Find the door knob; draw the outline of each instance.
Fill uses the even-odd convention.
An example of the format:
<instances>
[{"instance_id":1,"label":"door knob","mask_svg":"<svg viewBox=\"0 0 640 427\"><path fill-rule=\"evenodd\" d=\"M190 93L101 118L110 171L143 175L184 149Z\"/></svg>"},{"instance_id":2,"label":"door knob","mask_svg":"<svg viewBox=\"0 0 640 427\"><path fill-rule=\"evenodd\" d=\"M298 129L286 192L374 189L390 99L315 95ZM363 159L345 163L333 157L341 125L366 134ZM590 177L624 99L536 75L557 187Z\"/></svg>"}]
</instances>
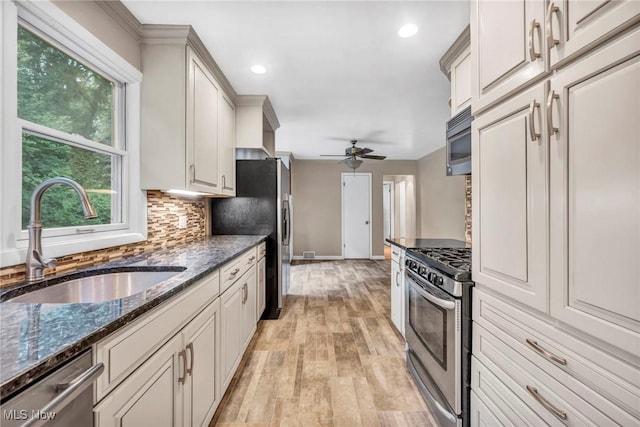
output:
<instances>
[{"instance_id":1,"label":"door knob","mask_svg":"<svg viewBox=\"0 0 640 427\"><path fill-rule=\"evenodd\" d=\"M368 219L366 222L365 220L365 224L368 225L369 223Z\"/></svg>"}]
</instances>

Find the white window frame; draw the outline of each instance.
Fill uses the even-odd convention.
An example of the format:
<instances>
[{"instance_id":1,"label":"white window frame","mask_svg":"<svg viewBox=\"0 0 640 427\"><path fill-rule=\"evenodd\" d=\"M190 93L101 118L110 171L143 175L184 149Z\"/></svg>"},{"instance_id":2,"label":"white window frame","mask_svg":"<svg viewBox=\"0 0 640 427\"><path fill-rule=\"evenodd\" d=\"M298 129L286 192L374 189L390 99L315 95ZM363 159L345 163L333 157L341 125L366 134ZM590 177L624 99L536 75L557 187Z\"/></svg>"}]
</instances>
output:
<instances>
[{"instance_id":1,"label":"white window frame","mask_svg":"<svg viewBox=\"0 0 640 427\"><path fill-rule=\"evenodd\" d=\"M0 267L24 264L28 242L27 232L21 229L22 135L23 128L36 133L40 129L47 139L59 138L73 146L75 142L84 148L93 143L85 139L74 141L74 137L62 132L57 135L50 129L19 119L17 115L17 34L18 22L24 22L27 29L33 28L60 47L100 73L122 84L122 90L115 90L114 102L119 102L118 98L123 97L121 110L114 120L123 125L124 131L114 135L114 147L104 146L96 147L102 152L112 152L121 156L122 201L121 222L103 225L77 226L45 230L42 243L44 255L48 257L56 257L112 247L147 240L146 195L140 188L140 85L143 74L91 33L49 1L35 0L0 1L0 12L2 52L2 65L0 69L1 94L2 98L0 124L2 141L0 149L2 171L0 173L0 236L2 244L0 252Z\"/></svg>"}]
</instances>

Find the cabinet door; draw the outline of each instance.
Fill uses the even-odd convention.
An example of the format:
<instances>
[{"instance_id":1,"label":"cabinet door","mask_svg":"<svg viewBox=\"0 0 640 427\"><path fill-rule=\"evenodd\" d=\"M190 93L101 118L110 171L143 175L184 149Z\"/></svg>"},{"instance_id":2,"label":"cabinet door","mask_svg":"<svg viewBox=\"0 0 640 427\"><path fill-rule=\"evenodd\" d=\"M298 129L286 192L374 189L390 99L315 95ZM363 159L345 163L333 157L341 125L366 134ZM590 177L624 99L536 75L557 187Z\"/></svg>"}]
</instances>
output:
<instances>
[{"instance_id":1,"label":"cabinet door","mask_svg":"<svg viewBox=\"0 0 640 427\"><path fill-rule=\"evenodd\" d=\"M266 307L266 262L263 256L257 264L257 312L256 319L260 319Z\"/></svg>"},{"instance_id":2,"label":"cabinet door","mask_svg":"<svg viewBox=\"0 0 640 427\"><path fill-rule=\"evenodd\" d=\"M243 305L244 295L243 286L244 282L238 281L224 292L221 298L221 338L220 353L221 379L222 386L220 391L223 395L231 379L239 361L242 351L242 344L244 343L242 321L243 323Z\"/></svg>"},{"instance_id":3,"label":"cabinet door","mask_svg":"<svg viewBox=\"0 0 640 427\"><path fill-rule=\"evenodd\" d=\"M601 42L604 37L609 37L615 32L640 21L640 3L636 0L552 0L547 6L547 16L549 20L545 29L546 36L549 40L550 67L555 68Z\"/></svg>"},{"instance_id":4,"label":"cabinet door","mask_svg":"<svg viewBox=\"0 0 640 427\"><path fill-rule=\"evenodd\" d=\"M235 196L235 153L236 143L235 134L236 130L235 111L235 107L233 103L225 94L221 92L220 103L220 139L219 156L220 160L219 165L220 171L222 194L230 196Z\"/></svg>"},{"instance_id":5,"label":"cabinet door","mask_svg":"<svg viewBox=\"0 0 640 427\"><path fill-rule=\"evenodd\" d=\"M212 303L184 328L182 335L184 347L186 351L186 358L188 378L185 387L184 410L183 425L197 427L208 426L220 401L220 393L217 389L218 377L216 369L218 364L219 356L220 299Z\"/></svg>"},{"instance_id":6,"label":"cabinet door","mask_svg":"<svg viewBox=\"0 0 640 427\"><path fill-rule=\"evenodd\" d=\"M471 10L471 38L472 92L474 114L498 101L535 78L544 76L545 71L545 43L543 35L544 21L544 2L536 0L489 1L473 0Z\"/></svg>"},{"instance_id":7,"label":"cabinet door","mask_svg":"<svg viewBox=\"0 0 640 427\"><path fill-rule=\"evenodd\" d=\"M189 70L187 100L187 158L188 162L187 173L187 187L192 190L199 191L220 192L218 162L218 100L220 90L217 83L205 65L194 52L188 49L188 60Z\"/></svg>"},{"instance_id":8,"label":"cabinet door","mask_svg":"<svg viewBox=\"0 0 640 427\"><path fill-rule=\"evenodd\" d=\"M547 218L548 206L547 202L548 140L546 128L542 124L544 97L544 85L540 84L480 116L472 123L473 171L472 178L473 214L473 278L478 285L488 287L502 294L542 311L547 311L547 240L548 227Z\"/></svg>"},{"instance_id":9,"label":"cabinet door","mask_svg":"<svg viewBox=\"0 0 640 427\"><path fill-rule=\"evenodd\" d=\"M132 427L182 426L182 396L181 389L178 385L178 378L183 374L184 362L177 355L180 350L181 337L178 335L164 345L148 360L143 364L120 385L117 390L111 393L94 408L96 426L103 427L109 426Z\"/></svg>"},{"instance_id":10,"label":"cabinet door","mask_svg":"<svg viewBox=\"0 0 640 427\"><path fill-rule=\"evenodd\" d=\"M549 125L559 130L551 137L550 176L551 201L550 220L550 248L551 312L552 316L609 344L605 349L613 351L612 345L627 352L636 360L640 350L640 287L637 282L640 275L640 66L640 29L636 29L557 74L551 81L552 121Z\"/></svg>"},{"instance_id":11,"label":"cabinet door","mask_svg":"<svg viewBox=\"0 0 640 427\"><path fill-rule=\"evenodd\" d=\"M254 265L247 271L239 281L244 288L243 307L242 334L242 352L247 347L256 329L256 302L257 304L256 295L257 283L256 266Z\"/></svg>"},{"instance_id":12,"label":"cabinet door","mask_svg":"<svg viewBox=\"0 0 640 427\"><path fill-rule=\"evenodd\" d=\"M402 317L402 298L403 294L402 289L402 279L401 277L402 273L398 262L391 260L391 319L397 330L402 333L403 329L404 320Z\"/></svg>"},{"instance_id":13,"label":"cabinet door","mask_svg":"<svg viewBox=\"0 0 640 427\"><path fill-rule=\"evenodd\" d=\"M460 56L451 66L451 115L453 116L461 111L471 103L471 68L470 49L466 49Z\"/></svg>"}]
</instances>

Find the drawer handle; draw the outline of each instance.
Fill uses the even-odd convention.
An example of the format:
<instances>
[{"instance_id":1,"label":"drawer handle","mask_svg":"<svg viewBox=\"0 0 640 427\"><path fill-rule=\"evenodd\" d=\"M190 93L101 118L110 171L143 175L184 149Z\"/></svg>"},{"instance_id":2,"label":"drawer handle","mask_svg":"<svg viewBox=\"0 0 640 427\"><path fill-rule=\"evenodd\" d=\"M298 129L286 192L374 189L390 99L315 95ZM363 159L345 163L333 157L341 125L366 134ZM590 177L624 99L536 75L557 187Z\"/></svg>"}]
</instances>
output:
<instances>
[{"instance_id":1,"label":"drawer handle","mask_svg":"<svg viewBox=\"0 0 640 427\"><path fill-rule=\"evenodd\" d=\"M556 91L552 90L550 91L547 101L547 112L546 110L547 118L547 124L549 133L552 135L559 132L559 127L555 127L553 124L553 100L559 100L559 95L554 92Z\"/></svg>"},{"instance_id":2,"label":"drawer handle","mask_svg":"<svg viewBox=\"0 0 640 427\"><path fill-rule=\"evenodd\" d=\"M399 276L400 272L398 270L396 273L396 278L395 276L396 282L396 286L400 286Z\"/></svg>"},{"instance_id":3,"label":"drawer handle","mask_svg":"<svg viewBox=\"0 0 640 427\"><path fill-rule=\"evenodd\" d=\"M194 353L193 342L190 342L186 347L187 350L189 350L190 358L190 365L186 370L186 374L188 374L192 376L193 372L194 362Z\"/></svg>"},{"instance_id":4,"label":"drawer handle","mask_svg":"<svg viewBox=\"0 0 640 427\"><path fill-rule=\"evenodd\" d=\"M392 251L393 255L397 256L400 254L394 251Z\"/></svg>"},{"instance_id":5,"label":"drawer handle","mask_svg":"<svg viewBox=\"0 0 640 427\"><path fill-rule=\"evenodd\" d=\"M531 101L529 109L529 131L531 139L532 143L533 142L540 138L541 135L535 131L535 121L534 123L535 115L535 111L537 107L538 109L540 105L535 99Z\"/></svg>"},{"instance_id":6,"label":"drawer handle","mask_svg":"<svg viewBox=\"0 0 640 427\"><path fill-rule=\"evenodd\" d=\"M560 357L555 355L542 347L537 342L527 338L526 343L536 351L546 358L552 361L561 365L567 365L566 359Z\"/></svg>"},{"instance_id":7,"label":"drawer handle","mask_svg":"<svg viewBox=\"0 0 640 427\"><path fill-rule=\"evenodd\" d=\"M536 388L528 385L527 384L526 388L529 393L543 406L558 418L562 420L566 420L567 416L566 412L558 409L552 404L539 394Z\"/></svg>"},{"instance_id":8,"label":"drawer handle","mask_svg":"<svg viewBox=\"0 0 640 427\"><path fill-rule=\"evenodd\" d=\"M560 40L554 38L553 31L552 18L553 14L558 13L559 9L552 1L548 7L547 11L546 20L546 24L547 48L550 49L554 48L556 45L560 44Z\"/></svg>"},{"instance_id":9,"label":"drawer handle","mask_svg":"<svg viewBox=\"0 0 640 427\"><path fill-rule=\"evenodd\" d=\"M241 269L237 268L229 274L231 275L229 276L233 276L232 277L236 275L240 270Z\"/></svg>"},{"instance_id":10,"label":"drawer handle","mask_svg":"<svg viewBox=\"0 0 640 427\"><path fill-rule=\"evenodd\" d=\"M248 264L250 264L254 261L256 257L255 256L251 256L248 261Z\"/></svg>"},{"instance_id":11,"label":"drawer handle","mask_svg":"<svg viewBox=\"0 0 640 427\"><path fill-rule=\"evenodd\" d=\"M186 350L182 350L178 353L179 359L180 357L183 361L183 365L182 376L179 376L178 381L180 384L184 384L186 380L186 374L187 376L186 367L187 362L186 359Z\"/></svg>"},{"instance_id":12,"label":"drawer handle","mask_svg":"<svg viewBox=\"0 0 640 427\"><path fill-rule=\"evenodd\" d=\"M530 26L529 33L529 41L528 45L531 62L535 62L539 58L541 58L541 54L536 52L535 49L534 36L535 38L534 32L540 29L540 24L534 19L533 19Z\"/></svg>"}]
</instances>

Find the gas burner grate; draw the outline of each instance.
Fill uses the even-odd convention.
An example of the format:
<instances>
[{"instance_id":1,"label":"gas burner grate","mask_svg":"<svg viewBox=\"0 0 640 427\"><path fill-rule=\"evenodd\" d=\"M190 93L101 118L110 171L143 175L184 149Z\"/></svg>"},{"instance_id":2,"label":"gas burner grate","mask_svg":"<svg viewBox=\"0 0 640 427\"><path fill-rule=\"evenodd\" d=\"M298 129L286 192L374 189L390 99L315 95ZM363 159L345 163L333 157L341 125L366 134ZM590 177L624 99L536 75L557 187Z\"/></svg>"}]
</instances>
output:
<instances>
[{"instance_id":1,"label":"gas burner grate","mask_svg":"<svg viewBox=\"0 0 640 427\"><path fill-rule=\"evenodd\" d=\"M471 248L423 248L410 250L415 256L429 265L438 269L449 275L456 280L462 281L471 279Z\"/></svg>"}]
</instances>

